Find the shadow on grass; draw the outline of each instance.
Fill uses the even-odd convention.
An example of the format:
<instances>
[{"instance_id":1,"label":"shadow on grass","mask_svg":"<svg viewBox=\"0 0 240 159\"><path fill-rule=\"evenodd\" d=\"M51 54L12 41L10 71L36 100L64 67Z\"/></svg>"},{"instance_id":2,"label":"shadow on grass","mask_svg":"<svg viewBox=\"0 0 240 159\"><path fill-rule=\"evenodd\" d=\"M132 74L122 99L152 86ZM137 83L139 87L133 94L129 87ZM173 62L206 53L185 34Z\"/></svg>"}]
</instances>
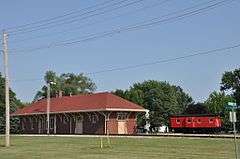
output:
<instances>
[{"instance_id":1,"label":"shadow on grass","mask_svg":"<svg viewBox=\"0 0 240 159\"><path fill-rule=\"evenodd\" d=\"M11 148L17 146L13 144L11 144L10 147L6 147L4 144L0 144L0 148L7 148L5 149Z\"/></svg>"}]
</instances>

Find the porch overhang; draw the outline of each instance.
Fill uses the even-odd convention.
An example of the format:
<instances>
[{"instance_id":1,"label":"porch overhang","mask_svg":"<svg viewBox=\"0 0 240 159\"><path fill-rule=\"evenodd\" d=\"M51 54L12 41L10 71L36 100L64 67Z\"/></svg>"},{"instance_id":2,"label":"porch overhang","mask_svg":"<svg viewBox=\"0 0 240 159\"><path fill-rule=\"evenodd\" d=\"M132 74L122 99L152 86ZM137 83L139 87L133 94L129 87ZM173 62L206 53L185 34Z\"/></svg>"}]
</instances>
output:
<instances>
[{"instance_id":1,"label":"porch overhang","mask_svg":"<svg viewBox=\"0 0 240 159\"><path fill-rule=\"evenodd\" d=\"M70 113L74 113L89 112L115 112L119 111L124 112L145 112L145 113L149 110L145 109L130 109L114 108L107 108L103 109L98 109L82 110L78 110L62 111L51 111L50 114L57 114ZM36 112L32 113L20 113L14 114L13 112L10 116L14 117L21 116L39 115L47 114L47 112Z\"/></svg>"}]
</instances>

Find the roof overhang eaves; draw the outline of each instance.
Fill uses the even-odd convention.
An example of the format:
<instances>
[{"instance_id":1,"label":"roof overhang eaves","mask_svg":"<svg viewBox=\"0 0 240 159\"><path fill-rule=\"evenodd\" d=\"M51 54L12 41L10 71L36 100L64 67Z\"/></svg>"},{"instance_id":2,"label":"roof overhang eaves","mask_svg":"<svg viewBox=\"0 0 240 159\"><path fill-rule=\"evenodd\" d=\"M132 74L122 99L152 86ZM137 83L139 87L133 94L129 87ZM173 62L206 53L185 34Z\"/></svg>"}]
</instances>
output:
<instances>
[{"instance_id":1,"label":"roof overhang eaves","mask_svg":"<svg viewBox=\"0 0 240 159\"><path fill-rule=\"evenodd\" d=\"M50 114L56 114L67 113L71 113L86 112L92 112L99 111L103 111L106 109L93 109L89 110L80 110L68 111L64 111L50 112ZM15 114L17 115L14 114L10 116L23 116L32 115L36 115L47 114L47 112L37 112L35 113L21 113L23 114L19 113L21 114Z\"/></svg>"},{"instance_id":2,"label":"roof overhang eaves","mask_svg":"<svg viewBox=\"0 0 240 159\"><path fill-rule=\"evenodd\" d=\"M124 111L137 112L145 112L148 110L146 109L129 109L115 108L106 108L106 111Z\"/></svg>"},{"instance_id":3,"label":"roof overhang eaves","mask_svg":"<svg viewBox=\"0 0 240 159\"><path fill-rule=\"evenodd\" d=\"M83 110L67 111L49 112L51 113L49 114L55 114L68 113L72 113L87 112L94 112L109 111L121 111L136 112L145 112L148 110L146 109L129 109L113 108L107 108L105 109L93 109ZM10 116L21 116L36 115L42 115L47 113L45 112L37 112L35 113L25 113L13 114Z\"/></svg>"}]
</instances>

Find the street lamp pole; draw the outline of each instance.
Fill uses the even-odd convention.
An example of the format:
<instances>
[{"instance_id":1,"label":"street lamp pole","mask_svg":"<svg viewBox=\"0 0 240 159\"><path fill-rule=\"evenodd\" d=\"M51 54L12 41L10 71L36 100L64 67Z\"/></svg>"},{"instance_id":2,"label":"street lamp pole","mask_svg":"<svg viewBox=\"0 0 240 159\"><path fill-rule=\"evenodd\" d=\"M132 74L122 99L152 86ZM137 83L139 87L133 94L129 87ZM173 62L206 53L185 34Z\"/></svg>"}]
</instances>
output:
<instances>
[{"instance_id":1,"label":"street lamp pole","mask_svg":"<svg viewBox=\"0 0 240 159\"><path fill-rule=\"evenodd\" d=\"M47 82L47 133L49 136L50 132L50 105L51 95L50 94L51 90L49 89L51 89L51 85L55 85L57 83L53 82L49 81L51 82Z\"/></svg>"}]
</instances>

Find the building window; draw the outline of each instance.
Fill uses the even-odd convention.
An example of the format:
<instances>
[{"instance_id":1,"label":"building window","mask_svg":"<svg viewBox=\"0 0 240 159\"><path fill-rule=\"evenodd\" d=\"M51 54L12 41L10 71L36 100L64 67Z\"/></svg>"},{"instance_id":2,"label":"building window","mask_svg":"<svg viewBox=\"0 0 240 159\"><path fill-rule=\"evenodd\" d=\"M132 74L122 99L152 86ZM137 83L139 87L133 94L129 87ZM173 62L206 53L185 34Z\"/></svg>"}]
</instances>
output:
<instances>
[{"instance_id":1,"label":"building window","mask_svg":"<svg viewBox=\"0 0 240 159\"><path fill-rule=\"evenodd\" d=\"M92 114L94 115L91 115L91 121L93 124L97 123L98 117L96 114Z\"/></svg>"},{"instance_id":2,"label":"building window","mask_svg":"<svg viewBox=\"0 0 240 159\"><path fill-rule=\"evenodd\" d=\"M80 122L83 121L83 116L82 115L78 115L77 117L76 115L76 122Z\"/></svg>"},{"instance_id":3,"label":"building window","mask_svg":"<svg viewBox=\"0 0 240 159\"><path fill-rule=\"evenodd\" d=\"M21 121L22 127L23 132L25 129L25 118L22 118L22 123Z\"/></svg>"},{"instance_id":4,"label":"building window","mask_svg":"<svg viewBox=\"0 0 240 159\"><path fill-rule=\"evenodd\" d=\"M50 119L50 129L53 129L54 127L54 118L52 116Z\"/></svg>"},{"instance_id":5,"label":"building window","mask_svg":"<svg viewBox=\"0 0 240 159\"><path fill-rule=\"evenodd\" d=\"M62 119L63 123L66 124L68 123L68 117L64 115L63 114Z\"/></svg>"},{"instance_id":6,"label":"building window","mask_svg":"<svg viewBox=\"0 0 240 159\"><path fill-rule=\"evenodd\" d=\"M34 118L30 118L30 121L29 119L31 130L35 129L34 128L34 120L35 122Z\"/></svg>"},{"instance_id":7,"label":"building window","mask_svg":"<svg viewBox=\"0 0 240 159\"><path fill-rule=\"evenodd\" d=\"M117 120L126 120L127 118L127 113L117 113Z\"/></svg>"},{"instance_id":8,"label":"building window","mask_svg":"<svg viewBox=\"0 0 240 159\"><path fill-rule=\"evenodd\" d=\"M45 121L42 117L40 120L40 129L43 130L45 129Z\"/></svg>"}]
</instances>

